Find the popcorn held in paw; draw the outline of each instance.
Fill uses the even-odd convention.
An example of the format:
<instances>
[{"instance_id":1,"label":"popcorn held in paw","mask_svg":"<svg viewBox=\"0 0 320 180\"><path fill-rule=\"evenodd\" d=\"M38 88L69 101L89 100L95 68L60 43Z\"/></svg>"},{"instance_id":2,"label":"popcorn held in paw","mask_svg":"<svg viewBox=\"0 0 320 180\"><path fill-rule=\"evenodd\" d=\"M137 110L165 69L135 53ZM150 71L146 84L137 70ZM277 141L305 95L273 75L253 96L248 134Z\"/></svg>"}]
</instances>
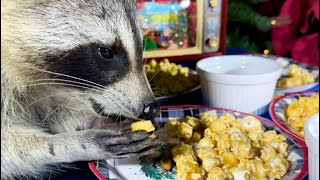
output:
<instances>
[{"instance_id":1,"label":"popcorn held in paw","mask_svg":"<svg viewBox=\"0 0 320 180\"><path fill-rule=\"evenodd\" d=\"M151 132L155 130L155 128L151 121L147 120L140 120L140 121L132 123L131 127L132 131L136 131L143 130L147 132Z\"/></svg>"},{"instance_id":2,"label":"popcorn held in paw","mask_svg":"<svg viewBox=\"0 0 320 180\"><path fill-rule=\"evenodd\" d=\"M153 132L155 131L155 127L154 126L150 120L140 120L140 121L132 123L131 126L131 130L134 131L144 131L149 132L147 133ZM158 138L157 137L154 133L150 135L150 138L154 139Z\"/></svg>"}]
</instances>

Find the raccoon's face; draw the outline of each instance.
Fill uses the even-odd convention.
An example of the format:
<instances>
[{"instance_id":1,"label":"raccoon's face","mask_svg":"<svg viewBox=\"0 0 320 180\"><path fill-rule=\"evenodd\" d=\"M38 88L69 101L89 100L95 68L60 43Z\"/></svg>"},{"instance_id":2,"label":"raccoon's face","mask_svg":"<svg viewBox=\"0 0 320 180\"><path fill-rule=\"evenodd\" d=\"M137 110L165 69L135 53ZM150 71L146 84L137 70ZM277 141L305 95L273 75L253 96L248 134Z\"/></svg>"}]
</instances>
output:
<instances>
[{"instance_id":1,"label":"raccoon's face","mask_svg":"<svg viewBox=\"0 0 320 180\"><path fill-rule=\"evenodd\" d=\"M136 16L135 1L129 0L32 0L23 1L15 0L11 11L19 11L19 13L11 16L7 27L11 38L15 39L14 52L20 54L23 62L33 67L32 71L38 79L48 79L59 87L61 91L76 91L83 92L83 101L87 101L97 113L114 114L135 118L143 114L153 117L157 114L159 107L154 98L145 74L143 70L142 50L142 37ZM18 24L15 29L10 29L10 25L14 24Z\"/></svg>"}]
</instances>

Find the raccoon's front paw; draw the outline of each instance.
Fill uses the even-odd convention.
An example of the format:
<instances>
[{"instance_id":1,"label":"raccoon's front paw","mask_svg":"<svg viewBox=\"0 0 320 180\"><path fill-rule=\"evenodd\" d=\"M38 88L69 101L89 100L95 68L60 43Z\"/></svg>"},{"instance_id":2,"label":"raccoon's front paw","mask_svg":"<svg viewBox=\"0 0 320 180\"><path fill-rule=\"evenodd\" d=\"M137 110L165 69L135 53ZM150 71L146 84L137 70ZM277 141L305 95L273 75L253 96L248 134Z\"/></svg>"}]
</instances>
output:
<instances>
[{"instance_id":1,"label":"raccoon's front paw","mask_svg":"<svg viewBox=\"0 0 320 180\"><path fill-rule=\"evenodd\" d=\"M113 157L110 158L118 158L139 157L145 155L151 154L157 152L160 145L159 141L158 141L154 139L150 138L150 135L144 131L131 132L129 133L124 134L110 135L109 133L105 133L102 131L95 134L94 141L100 147L105 151Z\"/></svg>"}]
</instances>

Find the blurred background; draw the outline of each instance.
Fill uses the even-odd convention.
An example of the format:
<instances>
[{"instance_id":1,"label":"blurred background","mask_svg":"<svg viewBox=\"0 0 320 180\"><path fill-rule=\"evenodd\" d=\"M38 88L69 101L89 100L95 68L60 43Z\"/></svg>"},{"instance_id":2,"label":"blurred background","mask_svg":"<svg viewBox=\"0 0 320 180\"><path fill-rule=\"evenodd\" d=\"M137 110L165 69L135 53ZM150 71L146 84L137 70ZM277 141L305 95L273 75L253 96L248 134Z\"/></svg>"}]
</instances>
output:
<instances>
[{"instance_id":1,"label":"blurred background","mask_svg":"<svg viewBox=\"0 0 320 180\"><path fill-rule=\"evenodd\" d=\"M319 66L319 0L229 0L228 8L227 48L235 49L266 54L277 54L275 55L290 57L299 61L310 64L310 65Z\"/></svg>"},{"instance_id":2,"label":"blurred background","mask_svg":"<svg viewBox=\"0 0 320 180\"><path fill-rule=\"evenodd\" d=\"M198 60L204 57L204 54L211 54L206 57L222 54L257 53L262 54L273 54L279 56L288 57L300 62L315 66L319 66L319 0L205 0L201 1L191 0L141 0L137 2L138 8L138 16L142 22L142 26L145 31L145 47L147 58L155 58L160 57L159 54L167 58L172 57L169 61L180 61L178 57L185 56L181 61L192 59L187 55L198 54L193 60ZM200 47L200 52L197 51L191 47ZM152 50L167 49L171 51L154 51ZM191 48L188 52L180 50ZM200 37L198 33L202 33L203 37Z\"/></svg>"}]
</instances>

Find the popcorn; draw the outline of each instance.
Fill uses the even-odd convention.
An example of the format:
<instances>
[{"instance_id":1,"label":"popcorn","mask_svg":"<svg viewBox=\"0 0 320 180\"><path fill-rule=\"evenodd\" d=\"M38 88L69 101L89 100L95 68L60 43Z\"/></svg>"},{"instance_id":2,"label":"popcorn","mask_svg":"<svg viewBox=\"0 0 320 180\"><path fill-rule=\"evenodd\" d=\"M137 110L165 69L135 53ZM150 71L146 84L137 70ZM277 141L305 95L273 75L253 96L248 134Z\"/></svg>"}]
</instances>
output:
<instances>
[{"instance_id":1,"label":"popcorn","mask_svg":"<svg viewBox=\"0 0 320 180\"><path fill-rule=\"evenodd\" d=\"M180 124L180 122L176 119L169 119L167 123L165 124L164 128L169 136L172 137L177 137L178 135L178 127Z\"/></svg>"},{"instance_id":2,"label":"popcorn","mask_svg":"<svg viewBox=\"0 0 320 180\"><path fill-rule=\"evenodd\" d=\"M287 118L286 120L289 125L298 132L302 136L304 136L304 125L305 123L310 117L319 112L319 94L315 94L310 97L299 97L299 100L294 102L290 104L286 110L286 114Z\"/></svg>"},{"instance_id":3,"label":"popcorn","mask_svg":"<svg viewBox=\"0 0 320 180\"><path fill-rule=\"evenodd\" d=\"M280 88L289 88L301 86L315 83L315 77L305 69L298 66L299 65L292 64L294 65L290 65L288 72L288 77L283 78L279 80L277 87Z\"/></svg>"},{"instance_id":4,"label":"popcorn","mask_svg":"<svg viewBox=\"0 0 320 180\"><path fill-rule=\"evenodd\" d=\"M199 119L200 121L203 126L208 128L212 122L218 119L217 116L209 112L205 112L201 114Z\"/></svg>"},{"instance_id":5,"label":"popcorn","mask_svg":"<svg viewBox=\"0 0 320 180\"><path fill-rule=\"evenodd\" d=\"M193 131L192 126L191 126L188 124L184 122L182 122L178 127L178 135L180 138L189 139L192 137Z\"/></svg>"},{"instance_id":6,"label":"popcorn","mask_svg":"<svg viewBox=\"0 0 320 180\"><path fill-rule=\"evenodd\" d=\"M290 164L286 158L288 154L287 150L288 146L285 136L279 134L275 131L268 131L264 132L264 128L259 120L254 117L249 116L239 119L230 114L225 114L219 117L208 112L201 114L199 119L189 116L185 117L184 122L180 123L175 120L168 121L166 128L178 132L178 136L190 139L186 143L182 143L173 147L172 152L173 159L176 163L178 175L178 179L183 180L192 180L197 179L202 180L219 180L232 179L236 180L259 179L281 179L288 170ZM199 137L197 140L190 140L191 135ZM193 132L196 127L197 131Z\"/></svg>"}]
</instances>

